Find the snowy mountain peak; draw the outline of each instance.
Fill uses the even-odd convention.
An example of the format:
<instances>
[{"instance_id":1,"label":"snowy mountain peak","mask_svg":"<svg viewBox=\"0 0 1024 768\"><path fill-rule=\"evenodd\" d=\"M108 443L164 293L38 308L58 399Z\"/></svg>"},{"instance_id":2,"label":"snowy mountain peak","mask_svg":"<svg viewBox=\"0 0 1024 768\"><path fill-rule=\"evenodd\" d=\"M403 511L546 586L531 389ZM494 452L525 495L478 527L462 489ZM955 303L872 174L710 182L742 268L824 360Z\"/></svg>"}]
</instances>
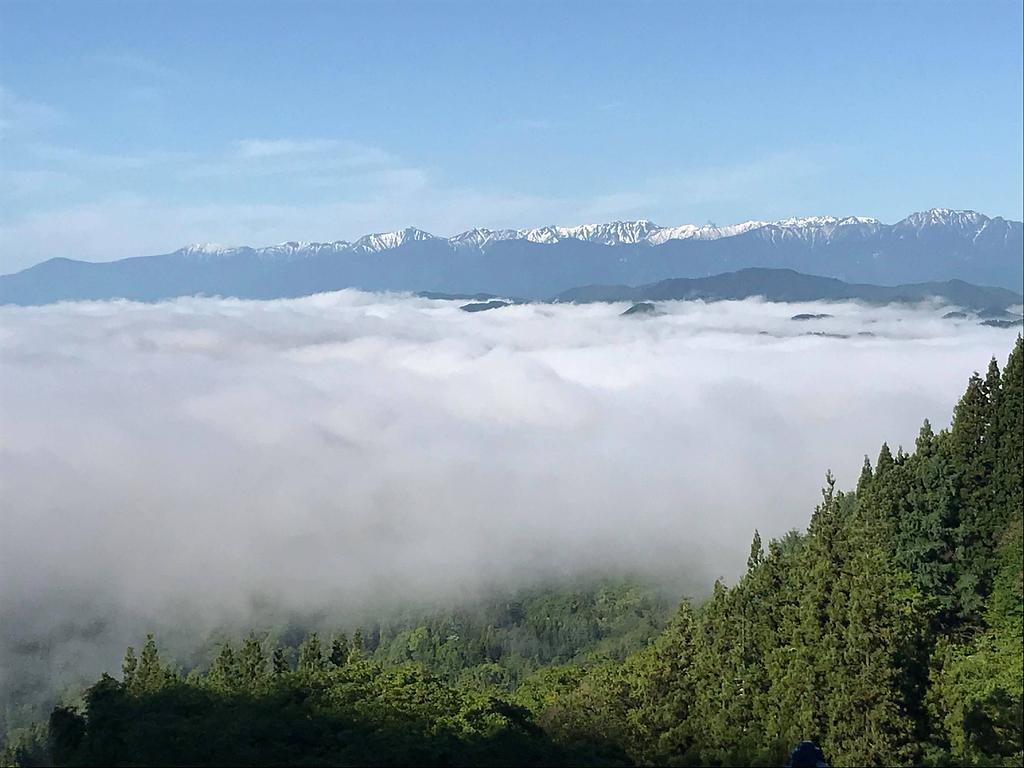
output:
<instances>
[{"instance_id":1,"label":"snowy mountain peak","mask_svg":"<svg viewBox=\"0 0 1024 768\"><path fill-rule=\"evenodd\" d=\"M394 231L366 235L351 243L341 240L329 243L290 241L251 251L258 257L292 259L346 252L374 253L396 248L414 241L436 241L457 249L485 249L497 242L522 240L542 244L573 240L609 246L629 245L656 246L674 240L716 240L746 234L773 242L805 242L813 245L826 244L834 238L850 239L890 232L900 238L916 238L933 228L945 228L955 231L961 237L1005 240L1021 227L1020 223L990 218L974 211L935 208L912 214L894 225L885 225L875 218L851 216L842 217L830 216L793 217L772 222L753 220L721 227L711 222L701 225L688 224L672 227L661 227L645 219L563 227L554 225L529 229L502 229L474 228L448 238L442 238L415 227ZM176 253L195 258L208 258L252 250L207 243L187 245Z\"/></svg>"},{"instance_id":2,"label":"snowy mountain peak","mask_svg":"<svg viewBox=\"0 0 1024 768\"><path fill-rule=\"evenodd\" d=\"M434 235L414 227L408 227L399 231L372 234L361 237L351 246L352 250L357 250L369 253L396 248L408 242L441 239Z\"/></svg>"},{"instance_id":3,"label":"snowy mountain peak","mask_svg":"<svg viewBox=\"0 0 1024 768\"><path fill-rule=\"evenodd\" d=\"M532 242L541 243L552 243L557 242L562 236L559 231L559 228L554 226L547 226L539 228L524 230L517 230L515 239L525 239Z\"/></svg>"},{"instance_id":4,"label":"snowy mountain peak","mask_svg":"<svg viewBox=\"0 0 1024 768\"><path fill-rule=\"evenodd\" d=\"M701 225L688 224L675 227L662 228L650 235L646 241L656 245L672 240L713 240L737 235L766 226L766 222L758 221L749 221L731 225L719 226L711 222Z\"/></svg>"},{"instance_id":5,"label":"snowy mountain peak","mask_svg":"<svg viewBox=\"0 0 1024 768\"><path fill-rule=\"evenodd\" d=\"M178 254L189 257L202 259L219 256L238 250L232 247L214 243L193 243L185 246L177 251Z\"/></svg>"},{"instance_id":6,"label":"snowy mountain peak","mask_svg":"<svg viewBox=\"0 0 1024 768\"><path fill-rule=\"evenodd\" d=\"M316 249L324 244L305 241L287 241L287 242L276 244L259 250L270 253L291 254L312 249Z\"/></svg>"},{"instance_id":7,"label":"snowy mountain peak","mask_svg":"<svg viewBox=\"0 0 1024 768\"><path fill-rule=\"evenodd\" d=\"M493 230L485 228L475 228L449 238L449 243L456 247L469 247L482 248L495 241L518 239L518 231L509 229Z\"/></svg>"},{"instance_id":8,"label":"snowy mountain peak","mask_svg":"<svg viewBox=\"0 0 1024 768\"><path fill-rule=\"evenodd\" d=\"M195 253L216 254L230 249L230 247L225 245L214 243L191 243L179 250L184 253Z\"/></svg>"},{"instance_id":9,"label":"snowy mountain peak","mask_svg":"<svg viewBox=\"0 0 1024 768\"><path fill-rule=\"evenodd\" d=\"M867 225L872 226L880 223L876 218L849 216L845 217L825 216L811 216L813 217L789 218L775 222L775 226L791 228L818 228L859 225Z\"/></svg>"},{"instance_id":10,"label":"snowy mountain peak","mask_svg":"<svg viewBox=\"0 0 1024 768\"><path fill-rule=\"evenodd\" d=\"M634 221L619 221L603 224L592 224L573 227L559 227L545 228L556 232L557 239L572 238L607 245L632 244L643 242L652 234L661 229L651 221L642 219Z\"/></svg>"},{"instance_id":11,"label":"snowy mountain peak","mask_svg":"<svg viewBox=\"0 0 1024 768\"><path fill-rule=\"evenodd\" d=\"M310 255L315 255L327 252L345 250L351 245L345 241L338 241L327 243L303 241L289 241L255 250L258 255L265 258L300 258Z\"/></svg>"},{"instance_id":12,"label":"snowy mountain peak","mask_svg":"<svg viewBox=\"0 0 1024 768\"><path fill-rule=\"evenodd\" d=\"M932 226L943 226L952 227L963 230L975 230L989 221L989 217L972 210L959 210L944 208L933 208L929 210L912 214L894 226L906 229L919 229Z\"/></svg>"}]
</instances>

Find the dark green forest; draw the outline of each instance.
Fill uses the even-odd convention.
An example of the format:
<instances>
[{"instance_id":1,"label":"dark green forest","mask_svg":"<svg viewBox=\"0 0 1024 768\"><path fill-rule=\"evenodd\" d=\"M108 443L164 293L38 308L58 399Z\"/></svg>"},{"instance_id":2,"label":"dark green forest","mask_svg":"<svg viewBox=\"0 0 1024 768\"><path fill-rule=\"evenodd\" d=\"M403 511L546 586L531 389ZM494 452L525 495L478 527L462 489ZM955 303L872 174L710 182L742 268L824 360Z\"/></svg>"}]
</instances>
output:
<instances>
[{"instance_id":1,"label":"dark green forest","mask_svg":"<svg viewBox=\"0 0 1024 768\"><path fill-rule=\"evenodd\" d=\"M994 359L984 374L971 376L948 430L936 432L925 421L911 453L883 445L873 464L866 459L856 489L838 490L830 473L806 529L766 543L754 531L745 574L732 587L717 582L709 599L669 610L654 592L634 584L602 584L590 589L541 590L467 611L402 619L297 638L262 631L219 646L211 661L186 673L162 661L156 639L126 653L120 679L105 675L85 692L80 705L55 707L47 721L9 736L3 764L27 765L782 765L794 743L815 738L834 765L1012 766L1024 762L1024 484L1024 349L1019 337L1002 371Z\"/></svg>"}]
</instances>

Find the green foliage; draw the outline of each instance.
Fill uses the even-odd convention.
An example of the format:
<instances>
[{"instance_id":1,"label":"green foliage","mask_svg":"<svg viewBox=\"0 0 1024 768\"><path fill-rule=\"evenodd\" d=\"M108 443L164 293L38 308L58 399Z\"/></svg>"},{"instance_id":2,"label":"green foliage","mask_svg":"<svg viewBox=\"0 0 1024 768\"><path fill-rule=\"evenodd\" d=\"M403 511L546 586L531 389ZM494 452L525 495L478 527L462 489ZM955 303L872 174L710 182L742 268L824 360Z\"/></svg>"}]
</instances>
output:
<instances>
[{"instance_id":1,"label":"green foliage","mask_svg":"<svg viewBox=\"0 0 1024 768\"><path fill-rule=\"evenodd\" d=\"M161 662L156 644L153 635L148 635L137 663L135 658L133 649L129 647L122 666L125 684L132 693L157 691L169 683L176 679L176 674L171 668L164 666Z\"/></svg>"},{"instance_id":2,"label":"green foliage","mask_svg":"<svg viewBox=\"0 0 1024 768\"><path fill-rule=\"evenodd\" d=\"M239 682L242 689L254 693L258 693L264 689L267 679L267 659L261 642L255 633L251 633L246 639L239 654L238 663Z\"/></svg>"},{"instance_id":3,"label":"green foliage","mask_svg":"<svg viewBox=\"0 0 1024 768\"><path fill-rule=\"evenodd\" d=\"M51 765L53 761L49 747L49 733L47 728L37 724L26 728L18 729L9 734L4 745L0 750L0 768L32 768Z\"/></svg>"},{"instance_id":4,"label":"green foliage","mask_svg":"<svg viewBox=\"0 0 1024 768\"><path fill-rule=\"evenodd\" d=\"M362 630L357 628L353 634L348 660L355 662L362 660L364 656L365 649Z\"/></svg>"},{"instance_id":5,"label":"green foliage","mask_svg":"<svg viewBox=\"0 0 1024 768\"><path fill-rule=\"evenodd\" d=\"M332 642L329 660L332 665L340 667L347 663L350 651L350 647L347 636L342 632L335 636Z\"/></svg>"},{"instance_id":6,"label":"green foliage","mask_svg":"<svg viewBox=\"0 0 1024 768\"><path fill-rule=\"evenodd\" d=\"M458 681L469 669L480 668L466 677L480 681L489 675L497 686L511 691L539 667L606 659L621 660L653 638L664 625L670 611L667 601L652 588L629 582L608 582L577 589L534 589L492 598L470 608L429 616L413 615L381 624L373 659L390 664L420 663L450 682ZM504 672L494 671L493 664L502 668Z\"/></svg>"},{"instance_id":7,"label":"green foliage","mask_svg":"<svg viewBox=\"0 0 1024 768\"><path fill-rule=\"evenodd\" d=\"M138 667L138 661L133 647L129 646L126 651L122 665L122 680L125 685L129 687L134 686Z\"/></svg>"},{"instance_id":8,"label":"green foliage","mask_svg":"<svg viewBox=\"0 0 1024 768\"><path fill-rule=\"evenodd\" d=\"M1024 536L1019 517L1003 537L996 560L997 573L991 598L988 603L985 630L968 643L957 643L943 637L935 651L928 702L941 734L947 740L953 755L964 764L994 764L1019 765L1024 751L1021 722L1024 717L1024 668L1020 652L1024 644Z\"/></svg>"},{"instance_id":9,"label":"green foliage","mask_svg":"<svg viewBox=\"0 0 1024 768\"><path fill-rule=\"evenodd\" d=\"M717 583L712 597L695 613L685 609L655 643L614 668L591 670L570 690L558 690L539 714L541 724L561 742L578 744L597 735L626 752L633 761L646 764L779 765L788 748L803 738L816 737L836 765L902 765L919 764L1020 765L1022 760L1022 618L1024 611L1021 478L1024 473L1022 343L1019 339L1001 376L993 362L985 378L975 375L957 407L951 430L937 434L925 422L912 455L883 445L874 469L866 460L854 496L837 492L830 474L807 531L770 543L766 554L759 536L752 542L746 576L731 589Z\"/></svg>"},{"instance_id":10,"label":"green foliage","mask_svg":"<svg viewBox=\"0 0 1024 768\"><path fill-rule=\"evenodd\" d=\"M284 649L280 647L276 647L273 652L272 657L272 669L274 674L277 675L283 674L291 670L285 657Z\"/></svg>"},{"instance_id":11,"label":"green foliage","mask_svg":"<svg viewBox=\"0 0 1024 768\"><path fill-rule=\"evenodd\" d=\"M415 664L389 669L364 659L341 666L307 666L303 672L277 674L260 693L239 689L229 690L208 680L213 671L193 682L174 679L159 689L132 692L122 683L106 676L86 692L84 713L58 708L51 716L49 730L54 765L406 765L538 765L577 764L572 752L554 744L531 721L526 710L505 699L455 689Z\"/></svg>"},{"instance_id":12,"label":"green foliage","mask_svg":"<svg viewBox=\"0 0 1024 768\"><path fill-rule=\"evenodd\" d=\"M324 662L322 650L318 634L312 631L308 636L299 649L298 672L306 674L314 674L322 670L324 666Z\"/></svg>"}]
</instances>

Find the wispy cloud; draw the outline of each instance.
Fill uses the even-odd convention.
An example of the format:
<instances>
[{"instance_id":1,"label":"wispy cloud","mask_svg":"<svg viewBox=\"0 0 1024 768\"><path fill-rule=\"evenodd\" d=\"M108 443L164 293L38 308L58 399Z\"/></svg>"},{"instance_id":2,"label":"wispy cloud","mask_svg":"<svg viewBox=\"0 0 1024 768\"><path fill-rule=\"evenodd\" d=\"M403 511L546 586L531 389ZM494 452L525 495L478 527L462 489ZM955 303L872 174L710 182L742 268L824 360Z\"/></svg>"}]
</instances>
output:
<instances>
[{"instance_id":1,"label":"wispy cloud","mask_svg":"<svg viewBox=\"0 0 1024 768\"><path fill-rule=\"evenodd\" d=\"M278 175L287 175L305 180L319 186L332 181L336 182L346 177L352 179L362 173L408 170L397 157L379 147L351 140L350 139L247 139L236 141L224 152L182 164L174 171L177 177L183 179L221 178Z\"/></svg>"},{"instance_id":2,"label":"wispy cloud","mask_svg":"<svg viewBox=\"0 0 1024 768\"><path fill-rule=\"evenodd\" d=\"M28 198L44 194L50 195L59 192L68 192L77 190L83 185L82 179L75 175L61 171L47 170L32 170L26 171L12 170L4 173L5 193L17 198Z\"/></svg>"},{"instance_id":3,"label":"wispy cloud","mask_svg":"<svg viewBox=\"0 0 1024 768\"><path fill-rule=\"evenodd\" d=\"M512 121L513 127L529 131L536 131L547 130L553 126L552 121L546 118L536 117L519 117Z\"/></svg>"},{"instance_id":4,"label":"wispy cloud","mask_svg":"<svg viewBox=\"0 0 1024 768\"><path fill-rule=\"evenodd\" d=\"M92 60L104 66L153 79L179 83L184 82L185 78L179 71L149 57L133 51L120 51L116 52L100 52L93 55Z\"/></svg>"},{"instance_id":5,"label":"wispy cloud","mask_svg":"<svg viewBox=\"0 0 1024 768\"><path fill-rule=\"evenodd\" d=\"M22 138L33 135L60 123L62 119L60 111L48 104L21 97L5 87L0 86L0 139Z\"/></svg>"},{"instance_id":6,"label":"wispy cloud","mask_svg":"<svg viewBox=\"0 0 1024 768\"><path fill-rule=\"evenodd\" d=\"M179 164L188 161L194 156L188 153L159 151L115 153L90 151L62 145L37 143L30 146L28 151L36 160L57 165L64 168L71 168L86 172L103 172L144 169L162 165Z\"/></svg>"},{"instance_id":7,"label":"wispy cloud","mask_svg":"<svg viewBox=\"0 0 1024 768\"><path fill-rule=\"evenodd\" d=\"M660 175L650 179L646 187L654 197L663 198L670 196L684 205L703 203L732 201L753 196L765 200L769 200L822 173L827 169L832 150L824 147L811 150L786 150L763 155L747 160L690 169L681 173Z\"/></svg>"},{"instance_id":8,"label":"wispy cloud","mask_svg":"<svg viewBox=\"0 0 1024 768\"><path fill-rule=\"evenodd\" d=\"M338 139L245 139L235 142L236 154L243 158L272 158L317 155L326 155L343 156L354 162L369 164L376 163L380 164L394 162L394 156L377 147Z\"/></svg>"}]
</instances>

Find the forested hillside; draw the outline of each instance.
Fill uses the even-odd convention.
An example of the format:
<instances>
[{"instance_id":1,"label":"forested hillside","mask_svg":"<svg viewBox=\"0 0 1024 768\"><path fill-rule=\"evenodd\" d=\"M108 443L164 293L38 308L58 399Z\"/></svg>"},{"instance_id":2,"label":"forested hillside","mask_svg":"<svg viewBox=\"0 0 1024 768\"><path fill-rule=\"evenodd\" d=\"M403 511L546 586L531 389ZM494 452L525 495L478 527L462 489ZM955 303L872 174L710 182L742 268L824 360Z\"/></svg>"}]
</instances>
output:
<instances>
[{"instance_id":1,"label":"forested hillside","mask_svg":"<svg viewBox=\"0 0 1024 768\"><path fill-rule=\"evenodd\" d=\"M1020 338L1002 374L993 360L985 376L974 375L955 411L951 430L935 434L926 421L911 455L884 445L873 468L867 461L855 493L837 492L830 476L806 532L768 543L767 551L755 533L745 577L732 589L716 583L714 597L696 610L684 604L669 628L649 647L618 666L592 671L578 687L564 690L541 715L546 731L564 743L591 739L596 733L620 746L637 762L726 765L783 763L787 746L815 736L836 765L955 764L1020 765L1022 756L1022 472L1024 468L1024 405Z\"/></svg>"},{"instance_id":2,"label":"forested hillside","mask_svg":"<svg viewBox=\"0 0 1024 768\"><path fill-rule=\"evenodd\" d=\"M1002 372L994 359L985 374L971 377L948 430L935 433L926 421L911 453L883 445L875 462L866 463L856 489L840 492L829 473L807 529L764 544L755 531L745 574L734 586L718 585L702 605L682 604L665 629L653 637L658 605L629 588L507 606L513 616L444 617L415 627L408 623L329 637L311 634L295 649L254 633L241 644L223 644L211 665L185 675L165 665L151 637L138 654L129 649L120 679L105 676L86 692L82 708L56 708L47 724L11 739L4 757L15 764L98 765L582 764L781 765L796 741L815 737L834 765L1020 765L1024 755L1022 716L1024 617L1024 349L1019 337Z\"/></svg>"}]
</instances>

